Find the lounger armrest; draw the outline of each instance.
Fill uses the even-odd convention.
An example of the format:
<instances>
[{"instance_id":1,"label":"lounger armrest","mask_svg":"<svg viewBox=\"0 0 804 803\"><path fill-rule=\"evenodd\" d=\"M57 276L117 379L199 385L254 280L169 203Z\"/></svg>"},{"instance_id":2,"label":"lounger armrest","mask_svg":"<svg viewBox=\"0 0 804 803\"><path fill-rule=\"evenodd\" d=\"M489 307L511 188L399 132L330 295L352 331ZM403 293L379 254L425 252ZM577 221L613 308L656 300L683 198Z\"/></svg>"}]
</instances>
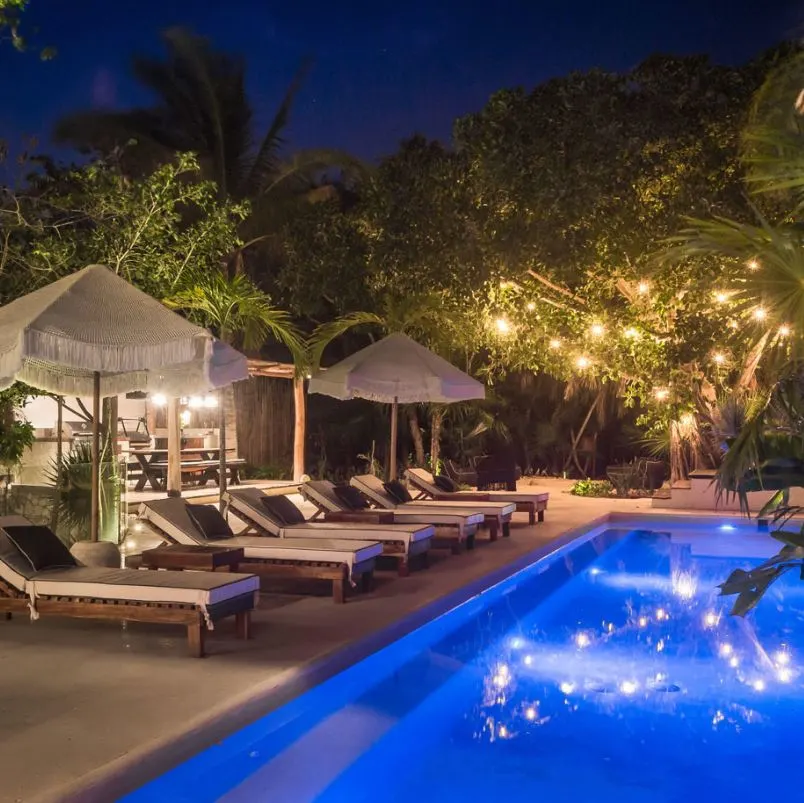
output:
<instances>
[{"instance_id":1,"label":"lounger armrest","mask_svg":"<svg viewBox=\"0 0 804 803\"><path fill-rule=\"evenodd\" d=\"M453 493L445 492L435 494L431 497L435 501L461 501L490 502L495 501L489 493L479 492L472 492L457 492Z\"/></svg>"},{"instance_id":2,"label":"lounger armrest","mask_svg":"<svg viewBox=\"0 0 804 803\"><path fill-rule=\"evenodd\" d=\"M357 522L357 523L369 521L381 524L394 524L395 520L393 511L388 511L377 509L367 509L362 511L349 511L327 512L324 516L324 521L337 522Z\"/></svg>"}]
</instances>

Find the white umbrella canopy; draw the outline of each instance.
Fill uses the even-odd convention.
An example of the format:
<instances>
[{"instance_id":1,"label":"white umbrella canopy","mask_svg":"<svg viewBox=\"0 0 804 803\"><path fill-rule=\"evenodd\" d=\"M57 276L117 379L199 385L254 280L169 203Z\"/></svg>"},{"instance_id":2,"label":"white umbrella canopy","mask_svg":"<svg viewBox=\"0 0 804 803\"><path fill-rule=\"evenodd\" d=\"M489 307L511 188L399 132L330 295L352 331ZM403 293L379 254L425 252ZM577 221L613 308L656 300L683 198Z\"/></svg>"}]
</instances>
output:
<instances>
[{"instance_id":1,"label":"white umbrella canopy","mask_svg":"<svg viewBox=\"0 0 804 803\"><path fill-rule=\"evenodd\" d=\"M247 377L247 360L233 349L215 340L208 331L184 319L103 266L93 265L35 291L0 308L0 388L6 388L18 380L44 390L62 395L91 395L95 388L95 374L99 372L101 396L109 396L134 391L159 391L168 395L197 394Z\"/></svg>"},{"instance_id":2,"label":"white umbrella canopy","mask_svg":"<svg viewBox=\"0 0 804 803\"><path fill-rule=\"evenodd\" d=\"M329 368L316 374L310 381L309 392L327 395L343 400L360 398L392 404L390 473L393 479L396 472L396 454L398 403L417 403L422 402L447 403L485 398L485 388L483 384L461 371L450 363L405 335L397 332L367 347Z\"/></svg>"},{"instance_id":3,"label":"white umbrella canopy","mask_svg":"<svg viewBox=\"0 0 804 803\"><path fill-rule=\"evenodd\" d=\"M58 395L93 395L92 540L97 540L99 521L99 398L135 391L157 391L172 396L199 394L248 377L247 358L216 339L206 330L181 317L104 266L92 265L16 300L0 308L0 390L8 387L16 380Z\"/></svg>"}]
</instances>

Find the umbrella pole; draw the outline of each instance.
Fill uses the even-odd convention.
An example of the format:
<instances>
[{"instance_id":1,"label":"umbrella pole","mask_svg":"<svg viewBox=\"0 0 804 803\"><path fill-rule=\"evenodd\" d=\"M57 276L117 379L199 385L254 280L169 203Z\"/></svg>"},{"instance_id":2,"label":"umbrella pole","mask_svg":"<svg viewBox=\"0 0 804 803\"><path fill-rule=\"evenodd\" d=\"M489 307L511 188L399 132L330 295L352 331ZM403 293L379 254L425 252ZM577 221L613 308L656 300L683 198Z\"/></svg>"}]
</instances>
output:
<instances>
[{"instance_id":1,"label":"umbrella pole","mask_svg":"<svg viewBox=\"0 0 804 803\"><path fill-rule=\"evenodd\" d=\"M99 539L100 521L100 407L101 403L100 392L100 372L96 371L93 374L93 412L91 454L92 458L91 473L91 523L90 540L96 543Z\"/></svg>"},{"instance_id":2,"label":"umbrella pole","mask_svg":"<svg viewBox=\"0 0 804 803\"><path fill-rule=\"evenodd\" d=\"M396 460L398 433L398 400L395 396L391 410L391 428L390 441L389 464L389 480L395 480L397 475L396 471L397 467Z\"/></svg>"},{"instance_id":3,"label":"umbrella pole","mask_svg":"<svg viewBox=\"0 0 804 803\"><path fill-rule=\"evenodd\" d=\"M219 506L220 513L224 515L225 503L224 498L227 488L226 446L226 423L225 400L225 388L220 388L219 393L219 401L218 405L219 411Z\"/></svg>"},{"instance_id":4,"label":"umbrella pole","mask_svg":"<svg viewBox=\"0 0 804 803\"><path fill-rule=\"evenodd\" d=\"M179 403L179 398L171 397L168 402L167 414L168 436L168 464L166 482L167 497L180 497L182 477L181 472L181 425Z\"/></svg>"}]
</instances>

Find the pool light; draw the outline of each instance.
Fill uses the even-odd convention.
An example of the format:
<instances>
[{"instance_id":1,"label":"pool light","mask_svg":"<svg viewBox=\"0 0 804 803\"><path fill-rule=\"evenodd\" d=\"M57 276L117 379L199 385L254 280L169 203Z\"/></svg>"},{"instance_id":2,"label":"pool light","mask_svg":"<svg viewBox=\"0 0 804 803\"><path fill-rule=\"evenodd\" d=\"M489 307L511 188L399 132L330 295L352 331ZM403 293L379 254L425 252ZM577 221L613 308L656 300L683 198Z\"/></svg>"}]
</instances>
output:
<instances>
[{"instance_id":1,"label":"pool light","mask_svg":"<svg viewBox=\"0 0 804 803\"><path fill-rule=\"evenodd\" d=\"M522 638L518 637L513 637L510 641L510 645L512 649L520 649L524 646L524 642Z\"/></svg>"},{"instance_id":2,"label":"pool light","mask_svg":"<svg viewBox=\"0 0 804 803\"><path fill-rule=\"evenodd\" d=\"M758 692L762 692L766 689L766 685L765 681L760 678L753 680L751 685L754 690Z\"/></svg>"},{"instance_id":3,"label":"pool light","mask_svg":"<svg viewBox=\"0 0 804 803\"><path fill-rule=\"evenodd\" d=\"M720 644L718 648L718 652L720 656L725 657L732 655L733 651L733 646L729 643L725 642Z\"/></svg>"},{"instance_id":4,"label":"pool light","mask_svg":"<svg viewBox=\"0 0 804 803\"><path fill-rule=\"evenodd\" d=\"M661 608L657 608L655 615L657 621L663 621L670 618L665 609Z\"/></svg>"},{"instance_id":5,"label":"pool light","mask_svg":"<svg viewBox=\"0 0 804 803\"><path fill-rule=\"evenodd\" d=\"M575 637L575 643L578 648L584 648L590 645L591 640L588 634L584 632L579 632Z\"/></svg>"},{"instance_id":6,"label":"pool light","mask_svg":"<svg viewBox=\"0 0 804 803\"><path fill-rule=\"evenodd\" d=\"M792 678L792 671L786 667L782 667L777 670L777 677L780 682L785 683L789 683Z\"/></svg>"},{"instance_id":7,"label":"pool light","mask_svg":"<svg viewBox=\"0 0 804 803\"><path fill-rule=\"evenodd\" d=\"M624 694L629 696L635 693L638 689L638 684L634 681L628 680L621 682L619 687L620 691Z\"/></svg>"},{"instance_id":8,"label":"pool light","mask_svg":"<svg viewBox=\"0 0 804 803\"><path fill-rule=\"evenodd\" d=\"M536 710L532 707L528 707L525 712L525 716L529 721L533 721L536 717Z\"/></svg>"},{"instance_id":9,"label":"pool light","mask_svg":"<svg viewBox=\"0 0 804 803\"><path fill-rule=\"evenodd\" d=\"M560 691L564 694L567 695L571 694L575 689L575 684L570 682L562 682L559 686Z\"/></svg>"},{"instance_id":10,"label":"pool light","mask_svg":"<svg viewBox=\"0 0 804 803\"><path fill-rule=\"evenodd\" d=\"M647 627L649 621L647 617L643 616L641 616L638 620L638 626L641 628Z\"/></svg>"},{"instance_id":11,"label":"pool light","mask_svg":"<svg viewBox=\"0 0 804 803\"><path fill-rule=\"evenodd\" d=\"M710 628L715 626L718 624L719 618L717 614L712 611L710 611L705 614L704 619L704 625Z\"/></svg>"},{"instance_id":12,"label":"pool light","mask_svg":"<svg viewBox=\"0 0 804 803\"><path fill-rule=\"evenodd\" d=\"M789 665L791 660L790 653L783 649L778 651L774 655L774 659L777 664L781 666L785 666Z\"/></svg>"},{"instance_id":13,"label":"pool light","mask_svg":"<svg viewBox=\"0 0 804 803\"><path fill-rule=\"evenodd\" d=\"M533 659L531 655L526 655L523 660L525 665L528 666L532 665Z\"/></svg>"},{"instance_id":14,"label":"pool light","mask_svg":"<svg viewBox=\"0 0 804 803\"><path fill-rule=\"evenodd\" d=\"M739 665L739 659L735 656L733 656L729 661L729 665L733 668L737 668Z\"/></svg>"},{"instance_id":15,"label":"pool light","mask_svg":"<svg viewBox=\"0 0 804 803\"><path fill-rule=\"evenodd\" d=\"M678 597L684 600L690 600L694 598L697 590L697 583L693 575L687 572L678 572L673 577L673 593Z\"/></svg>"},{"instance_id":16,"label":"pool light","mask_svg":"<svg viewBox=\"0 0 804 803\"><path fill-rule=\"evenodd\" d=\"M593 576L596 576L600 574L602 570L597 567L593 567L589 569L589 574Z\"/></svg>"},{"instance_id":17,"label":"pool light","mask_svg":"<svg viewBox=\"0 0 804 803\"><path fill-rule=\"evenodd\" d=\"M508 731L505 725L500 725L498 731L499 736L502 738L506 738L508 735Z\"/></svg>"}]
</instances>

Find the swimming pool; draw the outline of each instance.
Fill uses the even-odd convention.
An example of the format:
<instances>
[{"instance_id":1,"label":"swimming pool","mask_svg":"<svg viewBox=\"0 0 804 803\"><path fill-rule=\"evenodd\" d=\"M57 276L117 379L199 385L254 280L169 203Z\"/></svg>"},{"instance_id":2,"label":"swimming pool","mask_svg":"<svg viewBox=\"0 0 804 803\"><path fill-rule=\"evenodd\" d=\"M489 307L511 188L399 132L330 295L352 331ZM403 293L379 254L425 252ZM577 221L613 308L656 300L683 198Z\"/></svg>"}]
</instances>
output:
<instances>
[{"instance_id":1,"label":"swimming pool","mask_svg":"<svg viewBox=\"0 0 804 803\"><path fill-rule=\"evenodd\" d=\"M775 553L777 544L750 524L653 517L600 526L566 547L357 664L124 798L130 803L158 801L307 803L360 802L529 800L628 803L769 798L778 793L797 800L798 731L804 709L804 677L798 665L804 650L804 586L792 572L777 582L748 621L727 616L730 600L718 599L716 586L736 567L748 568Z\"/></svg>"}]
</instances>

